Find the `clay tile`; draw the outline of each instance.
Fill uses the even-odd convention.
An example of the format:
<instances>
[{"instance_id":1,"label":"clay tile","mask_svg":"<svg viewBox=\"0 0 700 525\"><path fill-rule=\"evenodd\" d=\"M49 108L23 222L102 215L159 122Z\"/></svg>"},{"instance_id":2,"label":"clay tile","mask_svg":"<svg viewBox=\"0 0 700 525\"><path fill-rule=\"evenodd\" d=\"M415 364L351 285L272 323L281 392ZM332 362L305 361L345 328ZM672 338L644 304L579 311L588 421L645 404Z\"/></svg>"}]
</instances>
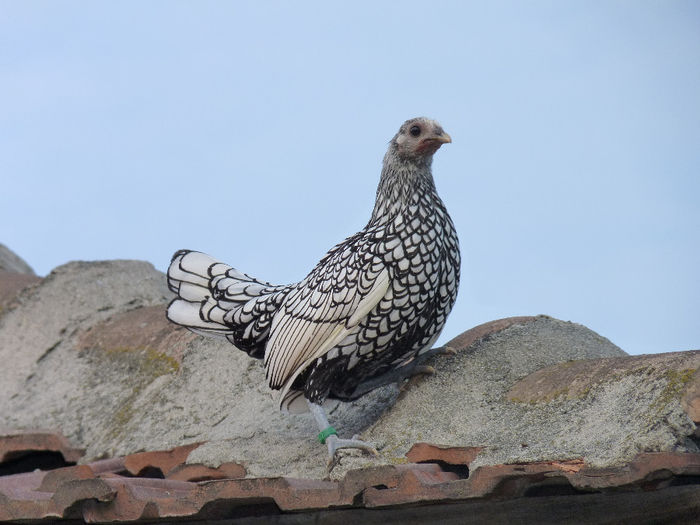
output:
<instances>
[{"instance_id":1,"label":"clay tile","mask_svg":"<svg viewBox=\"0 0 700 525\"><path fill-rule=\"evenodd\" d=\"M404 474L395 466L387 465L382 466L366 468L359 470L352 470L346 473L340 484L340 490L343 495L351 500L359 494L360 494L368 487L376 486L393 487L398 486L400 477Z\"/></svg>"},{"instance_id":2,"label":"clay tile","mask_svg":"<svg viewBox=\"0 0 700 525\"><path fill-rule=\"evenodd\" d=\"M50 498L51 494L47 492L43 495L39 494L39 489L47 472L36 470L38 471L2 476L0 476L0 494L8 498L17 500L46 499Z\"/></svg>"},{"instance_id":3,"label":"clay tile","mask_svg":"<svg viewBox=\"0 0 700 525\"><path fill-rule=\"evenodd\" d=\"M414 477L420 481L421 485L432 485L449 482L460 479L459 475L453 472L444 471L439 465L432 463L428 463L424 464L417 464L397 465L398 470L409 470Z\"/></svg>"},{"instance_id":4,"label":"clay tile","mask_svg":"<svg viewBox=\"0 0 700 525\"><path fill-rule=\"evenodd\" d=\"M189 516L197 512L199 507L193 497L196 489L196 484L178 481L147 478L130 478L112 475L101 479L115 494L113 500L107 505L94 501L86 501L82 507L82 516L87 521L129 521L143 519L155 519L161 517Z\"/></svg>"},{"instance_id":5,"label":"clay tile","mask_svg":"<svg viewBox=\"0 0 700 525\"><path fill-rule=\"evenodd\" d=\"M110 486L117 488L124 487L136 496L148 498L150 495L156 497L168 497L177 493L184 494L191 492L196 486L194 483L156 478L135 478L120 476L111 476L102 478Z\"/></svg>"},{"instance_id":6,"label":"clay tile","mask_svg":"<svg viewBox=\"0 0 700 525\"><path fill-rule=\"evenodd\" d=\"M72 447L68 440L61 434L57 432L41 430L20 430L12 429L10 430L0 430L0 462L8 461L35 451L44 451L57 452L61 454L66 462L73 463L77 462L84 454L84 450Z\"/></svg>"},{"instance_id":7,"label":"clay tile","mask_svg":"<svg viewBox=\"0 0 700 525\"><path fill-rule=\"evenodd\" d=\"M87 464L96 476L97 475L108 473L117 473L126 471L125 460L123 457L117 457L115 458L111 458L93 461Z\"/></svg>"},{"instance_id":8,"label":"clay tile","mask_svg":"<svg viewBox=\"0 0 700 525\"><path fill-rule=\"evenodd\" d=\"M65 515L69 514L68 510L77 503L86 501L109 502L114 499L116 492L104 481L100 479L95 478L91 479L79 479L63 482L57 488L51 499L53 504L62 511L61 515Z\"/></svg>"},{"instance_id":9,"label":"clay tile","mask_svg":"<svg viewBox=\"0 0 700 525\"><path fill-rule=\"evenodd\" d=\"M153 468L159 470L163 477L167 477L170 472L177 467L185 463L190 452L200 446L201 442L178 447L165 451L152 451L132 454L124 457L124 466L129 473L135 476L142 476L151 477Z\"/></svg>"},{"instance_id":10,"label":"clay tile","mask_svg":"<svg viewBox=\"0 0 700 525\"><path fill-rule=\"evenodd\" d=\"M206 481L198 484L196 499L203 506L215 502L231 508L252 504L273 505L277 508L284 511L294 511L327 508L331 506L348 506L352 504L354 494L347 496L340 495L337 482L318 480L302 480L286 478L246 478L234 480Z\"/></svg>"},{"instance_id":11,"label":"clay tile","mask_svg":"<svg viewBox=\"0 0 700 525\"><path fill-rule=\"evenodd\" d=\"M553 483L553 478L561 478L565 484L568 480L568 472L561 469L559 465L548 462L536 462L525 464L508 464L483 466L476 469L467 481L469 485L469 493L471 497L492 497L507 498L522 497L528 489L549 480L548 483Z\"/></svg>"},{"instance_id":12,"label":"clay tile","mask_svg":"<svg viewBox=\"0 0 700 525\"><path fill-rule=\"evenodd\" d=\"M95 478L95 474L89 466L85 465L76 465L78 466L66 467L48 471L47 471L38 490L48 492L55 492L60 485L69 481Z\"/></svg>"},{"instance_id":13,"label":"clay tile","mask_svg":"<svg viewBox=\"0 0 700 525\"><path fill-rule=\"evenodd\" d=\"M674 476L692 478L700 476L700 454L695 453L665 452L641 453L629 464L616 468L585 468L570 478L573 485L586 489L619 488L634 486L641 487L645 490L652 490L670 482Z\"/></svg>"},{"instance_id":14,"label":"clay tile","mask_svg":"<svg viewBox=\"0 0 700 525\"><path fill-rule=\"evenodd\" d=\"M446 498L447 492L443 489L447 484L460 479L456 473L444 472L437 464L408 464L396 466L397 476L388 484L374 484L363 491L362 496L362 503L368 508L399 505L429 500L441 500Z\"/></svg>"},{"instance_id":15,"label":"clay tile","mask_svg":"<svg viewBox=\"0 0 700 525\"><path fill-rule=\"evenodd\" d=\"M441 462L453 465L463 465L468 466L477 456L484 447L455 447L425 443L415 443L406 454L407 459L414 463Z\"/></svg>"},{"instance_id":16,"label":"clay tile","mask_svg":"<svg viewBox=\"0 0 700 525\"><path fill-rule=\"evenodd\" d=\"M199 464L181 464L168 471L166 478L171 480L190 481L195 482L208 480L233 479L244 478L246 475L246 470L242 465L235 463L225 463L216 468L212 468Z\"/></svg>"}]
</instances>

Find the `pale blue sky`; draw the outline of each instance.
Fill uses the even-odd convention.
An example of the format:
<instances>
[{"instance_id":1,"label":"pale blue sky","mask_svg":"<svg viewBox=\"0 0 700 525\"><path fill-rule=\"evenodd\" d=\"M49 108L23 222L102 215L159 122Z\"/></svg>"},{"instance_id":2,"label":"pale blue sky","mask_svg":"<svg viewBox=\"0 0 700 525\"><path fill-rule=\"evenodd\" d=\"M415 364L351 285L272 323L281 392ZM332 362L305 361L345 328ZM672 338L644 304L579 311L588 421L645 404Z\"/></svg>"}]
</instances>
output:
<instances>
[{"instance_id":1,"label":"pale blue sky","mask_svg":"<svg viewBox=\"0 0 700 525\"><path fill-rule=\"evenodd\" d=\"M388 142L404 119L424 115L437 119L454 139L436 154L433 175L461 236L463 260L461 292L441 341L484 321L515 315L545 314L585 324L632 354L700 348L700 3L693 1L405 2L81 2L0 1L0 241L24 257L40 275L69 260L127 258L147 260L163 271L173 251L183 247L205 251L257 277L280 283L300 280L332 245L364 226L372 209L381 160Z\"/></svg>"}]
</instances>

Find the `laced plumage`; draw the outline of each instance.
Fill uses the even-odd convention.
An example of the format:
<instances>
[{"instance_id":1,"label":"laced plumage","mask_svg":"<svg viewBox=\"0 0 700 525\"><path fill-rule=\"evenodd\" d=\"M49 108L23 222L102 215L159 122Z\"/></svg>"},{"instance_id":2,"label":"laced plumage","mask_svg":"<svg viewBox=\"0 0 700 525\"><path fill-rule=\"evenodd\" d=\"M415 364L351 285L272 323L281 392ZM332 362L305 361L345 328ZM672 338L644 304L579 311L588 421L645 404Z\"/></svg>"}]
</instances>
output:
<instances>
[{"instance_id":1,"label":"laced plumage","mask_svg":"<svg viewBox=\"0 0 700 525\"><path fill-rule=\"evenodd\" d=\"M326 398L352 400L379 386L408 376L431 350L457 297L460 261L458 240L454 225L436 191L431 169L433 154L451 139L437 123L426 117L407 120L391 140L384 161L372 216L364 229L333 247L304 279L296 284L277 286L254 278L197 251L179 251L174 255L168 273L169 288L178 295L168 307L168 319L199 333L224 337L251 356L263 359L269 387L281 391L280 406L291 411L310 408L320 427L327 424L321 405ZM372 448L360 441L331 439L329 454L342 447Z\"/></svg>"}]
</instances>

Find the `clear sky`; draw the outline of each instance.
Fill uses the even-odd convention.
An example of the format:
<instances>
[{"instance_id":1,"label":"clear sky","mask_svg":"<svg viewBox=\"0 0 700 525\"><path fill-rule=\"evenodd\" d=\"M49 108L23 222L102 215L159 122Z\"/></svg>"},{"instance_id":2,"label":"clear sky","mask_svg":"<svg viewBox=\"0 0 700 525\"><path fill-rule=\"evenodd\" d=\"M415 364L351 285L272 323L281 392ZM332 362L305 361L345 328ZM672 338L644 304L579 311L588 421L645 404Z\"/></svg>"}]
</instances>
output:
<instances>
[{"instance_id":1,"label":"clear sky","mask_svg":"<svg viewBox=\"0 0 700 525\"><path fill-rule=\"evenodd\" d=\"M174 250L188 248L205 251L259 278L282 284L302 279L329 247L364 226L371 212L383 153L402 121L421 114L437 119L454 140L437 153L433 166L436 184L459 230L463 259L460 295L441 342L481 322L514 315L546 314L586 325L633 354L700 348L700 3L695 1L361 2L0 1L0 240L43 275L69 260L145 259L164 271Z\"/></svg>"}]
</instances>

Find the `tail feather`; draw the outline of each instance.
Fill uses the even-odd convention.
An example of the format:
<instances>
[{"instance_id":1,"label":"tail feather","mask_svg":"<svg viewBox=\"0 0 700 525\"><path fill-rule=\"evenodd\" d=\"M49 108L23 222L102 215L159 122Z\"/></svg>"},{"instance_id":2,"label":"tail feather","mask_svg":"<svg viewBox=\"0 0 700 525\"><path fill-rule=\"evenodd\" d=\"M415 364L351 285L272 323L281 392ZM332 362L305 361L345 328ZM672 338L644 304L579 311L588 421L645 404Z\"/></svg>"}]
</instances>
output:
<instances>
[{"instance_id":1,"label":"tail feather","mask_svg":"<svg viewBox=\"0 0 700 525\"><path fill-rule=\"evenodd\" d=\"M168 286L177 296L170 304L167 311L168 319L199 334L223 337L254 357L262 358L273 316L290 287L272 285L249 276L200 252L181 250L174 255L168 270Z\"/></svg>"},{"instance_id":2,"label":"tail feather","mask_svg":"<svg viewBox=\"0 0 700 525\"><path fill-rule=\"evenodd\" d=\"M182 299L175 299L170 304L167 311L167 316L169 320L176 324L184 326L194 331L195 330L212 335L218 335L225 336L231 329L221 324L207 320L200 315L200 304Z\"/></svg>"},{"instance_id":3,"label":"tail feather","mask_svg":"<svg viewBox=\"0 0 700 525\"><path fill-rule=\"evenodd\" d=\"M213 264L218 263L208 255L198 252L182 250L175 253L173 257L167 274L168 278L168 285L173 292L178 293L180 286L184 283L196 285L208 290L209 284L209 279L207 269Z\"/></svg>"}]
</instances>

